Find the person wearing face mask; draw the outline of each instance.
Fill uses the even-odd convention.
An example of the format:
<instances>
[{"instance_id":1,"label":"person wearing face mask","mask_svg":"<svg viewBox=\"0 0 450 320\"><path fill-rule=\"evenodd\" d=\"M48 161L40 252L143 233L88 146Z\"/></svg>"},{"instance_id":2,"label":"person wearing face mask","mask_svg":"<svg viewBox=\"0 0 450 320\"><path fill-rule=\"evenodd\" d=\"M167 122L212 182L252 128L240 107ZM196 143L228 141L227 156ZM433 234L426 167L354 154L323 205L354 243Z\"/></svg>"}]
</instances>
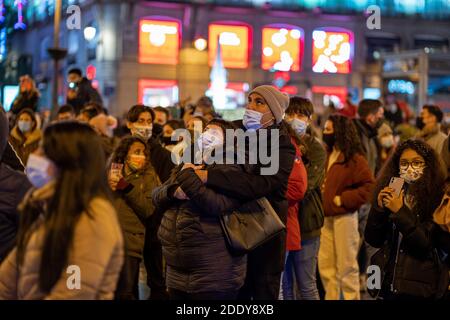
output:
<instances>
[{"instance_id":1,"label":"person wearing face mask","mask_svg":"<svg viewBox=\"0 0 450 320\"><path fill-rule=\"evenodd\" d=\"M105 159L99 151L101 143L94 131L87 125L75 122L54 123L45 129L41 147L31 155L27 164L27 174L34 187L27 194L18 208L20 219L19 230L15 247L0 266L0 300L74 300L113 299L123 261L124 248L123 238L116 211L113 205L104 168ZM80 287L76 288L69 286L75 265L81 274Z\"/></svg>"},{"instance_id":2,"label":"person wearing face mask","mask_svg":"<svg viewBox=\"0 0 450 320\"><path fill-rule=\"evenodd\" d=\"M176 120L169 120L163 127L162 135L160 139L162 144L167 150L172 151L175 145L179 143L179 141L173 140L172 141L172 136L174 132L178 129L183 129L184 125L182 121Z\"/></svg>"},{"instance_id":3,"label":"person wearing face mask","mask_svg":"<svg viewBox=\"0 0 450 320\"><path fill-rule=\"evenodd\" d=\"M391 128L387 123L383 123L381 127L377 130L378 135L377 136L380 147L380 166L382 167L390 156L394 150L396 146L396 144L392 129Z\"/></svg>"},{"instance_id":4,"label":"person wearing face mask","mask_svg":"<svg viewBox=\"0 0 450 320\"><path fill-rule=\"evenodd\" d=\"M9 127L5 111L0 106L0 199L4 199L6 201L1 201L0 208L0 264L13 247L15 243L19 220L19 216L17 211L17 207L28 190L30 189L31 185L24 173L14 170L4 163L2 158L4 151L8 145Z\"/></svg>"},{"instance_id":5,"label":"person wearing face mask","mask_svg":"<svg viewBox=\"0 0 450 320\"><path fill-rule=\"evenodd\" d=\"M146 141L149 148L149 158L150 162L161 182L166 181L170 176L171 172L175 165L172 161L171 152L162 146L159 140L152 135L154 112L150 107L142 105L135 105L127 112L127 126L131 132L132 136L140 137ZM143 257L147 272L147 283L151 290L151 294L150 299L167 299L166 287L165 287L162 252L161 244L157 236L157 231L159 228L163 212L157 207L155 213L149 217L145 223L147 232L146 234Z\"/></svg>"},{"instance_id":6,"label":"person wearing face mask","mask_svg":"<svg viewBox=\"0 0 450 320\"><path fill-rule=\"evenodd\" d=\"M374 184L374 179L363 152L356 129L351 120L343 116L333 114L325 123L323 134L323 140L326 145L328 153L326 168L326 176L322 189L325 218L321 236L318 262L320 275L325 291L325 300L338 300L342 297L346 300L360 300L359 270L357 258L360 242L358 230L358 209L369 200Z\"/></svg>"},{"instance_id":7,"label":"person wearing face mask","mask_svg":"<svg viewBox=\"0 0 450 320\"><path fill-rule=\"evenodd\" d=\"M295 276L299 290L301 300L320 300L316 279L317 261L319 249L321 229L324 221L324 216L321 192L321 188L325 175L326 152L320 141L315 137L313 132L310 128L314 111L314 107L310 100L297 96L291 98L286 113L285 119L293 128L300 140L301 145L302 157L307 173L307 188L305 196L299 205L298 217L300 226L301 244L302 249L298 251L296 256L297 268ZM286 268L284 274L287 279L294 278L293 270ZM286 291L290 290L288 285ZM286 296L283 291L284 299ZM283 278L283 287L285 282Z\"/></svg>"},{"instance_id":8,"label":"person wearing face mask","mask_svg":"<svg viewBox=\"0 0 450 320\"><path fill-rule=\"evenodd\" d=\"M22 162L22 163L26 164L27 161L30 154L38 148L40 141L42 137L42 132L37 126L37 124L34 112L30 109L24 109L17 116L15 125L11 131L9 141L11 145L15 151Z\"/></svg>"},{"instance_id":9,"label":"person wearing face mask","mask_svg":"<svg viewBox=\"0 0 450 320\"><path fill-rule=\"evenodd\" d=\"M220 189L229 195L247 201L251 201L262 197L266 197L283 222L287 220L288 203L286 199L286 192L289 178L295 158L295 149L291 141L286 122L283 121L283 115L289 103L289 97L271 85L261 85L250 92L243 120L235 122L237 127L245 131L256 131L258 143L266 143L269 152L276 154L274 158L277 163L263 164L259 161L255 164L249 164L250 172L243 173L239 172L228 172L220 167L203 170L196 170L197 174L208 187ZM272 300L277 299L279 294L281 274L284 269L286 241L286 234L282 233L249 253L248 260L246 281L239 295L239 299ZM271 150L271 134L278 134L278 146L277 150ZM271 166L277 169L275 173L263 175L264 170ZM261 135L262 131L268 135Z\"/></svg>"},{"instance_id":10,"label":"person wearing face mask","mask_svg":"<svg viewBox=\"0 0 450 320\"><path fill-rule=\"evenodd\" d=\"M239 289L243 286L246 272L247 255L232 255L228 249L220 224L220 216L225 213L239 208L245 201L229 196L219 188L212 188L205 186L195 172L193 163L181 164L172 172L172 176L160 187L153 192L154 205L165 209L165 213L158 233L162 243L165 260L167 264L167 285L171 300L236 300ZM243 174L245 169L245 165L229 164L224 160L222 165L214 160L226 158L228 148L235 148L234 142L228 146L225 137L227 129L235 129L232 123L217 119L210 121L196 142L204 153L202 165L208 168L214 168L221 167L225 172Z\"/></svg>"},{"instance_id":11,"label":"person wearing face mask","mask_svg":"<svg viewBox=\"0 0 450 320\"><path fill-rule=\"evenodd\" d=\"M111 159L111 168L109 176L109 184L115 195L115 204L121 225L124 232L126 249L127 248L124 271L120 281L121 285L118 295L118 299L139 299L138 290L139 270L143 255L145 236L145 226L144 222L154 213L155 209L151 200L151 193L161 183L149 161L148 145L141 139L137 137L126 137L120 143L114 152ZM122 170L119 169L121 164Z\"/></svg>"},{"instance_id":12,"label":"person wearing face mask","mask_svg":"<svg viewBox=\"0 0 450 320\"><path fill-rule=\"evenodd\" d=\"M448 286L448 270L443 270L439 263L439 256L436 251L436 238L441 228L433 220L433 214L440 203L444 192L445 182L445 170L441 167L438 157L431 147L419 140L407 140L399 145L381 173L377 183L371 210L365 231L366 242L380 250L372 258L371 264L380 267L383 276L380 290L373 290L373 295L385 300L424 299L438 299L444 294ZM401 177L405 183L400 193L388 186L392 177Z\"/></svg>"}]
</instances>

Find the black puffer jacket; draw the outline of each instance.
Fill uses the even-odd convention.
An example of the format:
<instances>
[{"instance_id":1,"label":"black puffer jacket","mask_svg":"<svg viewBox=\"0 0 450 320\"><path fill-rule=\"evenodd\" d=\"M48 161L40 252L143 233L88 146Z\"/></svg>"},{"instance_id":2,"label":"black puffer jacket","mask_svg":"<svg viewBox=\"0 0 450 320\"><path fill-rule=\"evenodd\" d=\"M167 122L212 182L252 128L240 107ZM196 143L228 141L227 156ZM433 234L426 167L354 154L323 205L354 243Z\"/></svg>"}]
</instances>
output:
<instances>
[{"instance_id":1,"label":"black puffer jacket","mask_svg":"<svg viewBox=\"0 0 450 320\"><path fill-rule=\"evenodd\" d=\"M16 208L26 193L31 187L31 185L26 177L22 172L16 171L0 161L0 263L14 246L18 225L19 217ZM8 122L5 114L2 108L0 108L0 160L7 145L8 137Z\"/></svg>"},{"instance_id":2,"label":"black puffer jacket","mask_svg":"<svg viewBox=\"0 0 450 320\"><path fill-rule=\"evenodd\" d=\"M153 193L153 200L156 207L168 208L163 217L158 234L162 244L164 257L167 264L166 287L190 293L211 292L224 292L237 291L243 286L246 270L246 256L232 256L229 252L220 225L219 216L223 213L240 207L241 201L225 196L205 186L192 169L187 169L180 171L181 165L173 171L172 176L159 188ZM184 201L178 200L172 197L175 190L179 185L186 194L190 200ZM240 171L240 167L232 165L215 165L224 167L224 171Z\"/></svg>"},{"instance_id":3,"label":"black puffer jacket","mask_svg":"<svg viewBox=\"0 0 450 320\"><path fill-rule=\"evenodd\" d=\"M279 129L278 169L276 173L271 175L261 175L261 169L271 166L260 163L248 166L252 172L229 172L225 171L219 166L212 168L208 168L207 186L212 188L219 189L226 195L237 198L245 202L255 200L262 197L266 197L282 221L286 223L287 217L288 203L285 196L288 183L288 179L292 170L295 156L295 149L292 143L284 123L281 125L269 127L267 138L267 149L269 153L271 149L270 143L271 139L272 129ZM251 270L253 271L257 270L258 274L269 274L280 273L283 271L285 262L286 234L284 231L249 253L249 264L253 266ZM239 127L245 129L242 124L242 120L234 123Z\"/></svg>"},{"instance_id":4,"label":"black puffer jacket","mask_svg":"<svg viewBox=\"0 0 450 320\"><path fill-rule=\"evenodd\" d=\"M421 298L437 298L444 294L448 285L448 270L443 270L443 265L439 266L437 262L438 257L435 249L441 247L437 239L439 227L431 220L422 221L416 213L404 206L395 214L386 209L381 209L374 205L370 211L365 232L365 239L372 247L381 248L372 258L372 264L379 266L382 272L382 279L380 297L392 297L404 295Z\"/></svg>"}]
</instances>

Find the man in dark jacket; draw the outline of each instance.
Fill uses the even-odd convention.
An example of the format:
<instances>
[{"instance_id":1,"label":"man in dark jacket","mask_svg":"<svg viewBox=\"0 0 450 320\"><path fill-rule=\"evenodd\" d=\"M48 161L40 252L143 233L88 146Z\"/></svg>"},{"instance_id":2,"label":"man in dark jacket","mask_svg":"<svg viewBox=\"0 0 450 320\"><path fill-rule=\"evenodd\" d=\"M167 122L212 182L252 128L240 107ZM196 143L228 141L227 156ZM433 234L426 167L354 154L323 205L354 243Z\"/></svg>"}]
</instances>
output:
<instances>
[{"instance_id":1,"label":"man in dark jacket","mask_svg":"<svg viewBox=\"0 0 450 320\"><path fill-rule=\"evenodd\" d=\"M381 158L381 149L377 139L378 129L383 122L384 110L382 104L379 100L368 99L364 99L360 101L358 108L359 119L355 119L354 123L359 134L362 146L371 171L374 177L380 168ZM369 265L370 257L377 251L362 239L362 244L359 256L360 267L361 283L365 283L366 270ZM370 204L365 204L358 210L359 222L359 232L362 238L363 238L364 233L370 208ZM365 289L365 285L360 287Z\"/></svg>"},{"instance_id":2,"label":"man in dark jacket","mask_svg":"<svg viewBox=\"0 0 450 320\"><path fill-rule=\"evenodd\" d=\"M246 201L266 197L283 222L286 223L288 205L285 195L289 176L292 169L295 156L295 149L282 119L289 102L289 98L273 87L266 85L255 88L250 94L243 121L236 123L240 128L250 131L256 130L258 138L257 145L267 144L267 149L271 149L271 134L279 134L278 138L279 144L277 150L271 150L272 160L274 155L278 156L278 170L272 175L263 175L268 166L261 163L261 153L258 158L258 163L252 167L252 173L240 173L228 172L218 169L199 170L195 171L208 186L218 190L222 193L241 200ZM281 274L284 268L285 244L286 233L284 232L257 248L248 255L247 275L245 283L240 294L240 299L276 300L278 296ZM262 134L264 130L259 129L267 129L267 136L263 138Z\"/></svg>"},{"instance_id":3,"label":"man in dark jacket","mask_svg":"<svg viewBox=\"0 0 450 320\"><path fill-rule=\"evenodd\" d=\"M24 196L31 186L27 178L23 173L12 169L4 163L0 161L0 264L14 246L18 225L19 218L16 209ZM7 145L8 137L8 122L4 110L0 107L0 160Z\"/></svg>"},{"instance_id":4,"label":"man in dark jacket","mask_svg":"<svg viewBox=\"0 0 450 320\"><path fill-rule=\"evenodd\" d=\"M82 71L77 68L69 70L67 80L69 84L69 87L67 95L67 104L70 104L75 110L76 114L79 114L84 105L89 102L96 102L102 105L102 99L100 95L97 90L93 88L91 82L86 78L82 76Z\"/></svg>"}]
</instances>

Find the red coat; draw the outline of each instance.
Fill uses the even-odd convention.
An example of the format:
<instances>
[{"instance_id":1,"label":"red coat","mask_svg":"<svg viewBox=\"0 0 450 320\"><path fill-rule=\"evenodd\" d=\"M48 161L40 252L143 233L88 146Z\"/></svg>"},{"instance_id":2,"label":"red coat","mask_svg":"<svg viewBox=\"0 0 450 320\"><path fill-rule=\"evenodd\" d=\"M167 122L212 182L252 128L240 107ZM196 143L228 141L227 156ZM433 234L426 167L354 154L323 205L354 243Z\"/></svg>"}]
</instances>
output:
<instances>
[{"instance_id":1,"label":"red coat","mask_svg":"<svg viewBox=\"0 0 450 320\"><path fill-rule=\"evenodd\" d=\"M355 155L348 161L344 164L344 155L341 153L336 161L330 168L327 173L323 188L323 198L324 212L325 216L336 216L354 212L360 208L364 204L370 201L374 185L374 179L365 157L359 154ZM335 196L341 196L341 205L339 208L333 201ZM328 168L328 160L327 165Z\"/></svg>"},{"instance_id":2,"label":"red coat","mask_svg":"<svg viewBox=\"0 0 450 320\"><path fill-rule=\"evenodd\" d=\"M300 227L298 217L299 203L303 198L306 192L307 186L307 173L301 158L301 152L298 146L293 141L296 151L296 156L294 161L293 168L290 174L286 193L286 197L288 201L288 211L286 227L287 231L286 246L287 251L301 250L301 242Z\"/></svg>"}]
</instances>

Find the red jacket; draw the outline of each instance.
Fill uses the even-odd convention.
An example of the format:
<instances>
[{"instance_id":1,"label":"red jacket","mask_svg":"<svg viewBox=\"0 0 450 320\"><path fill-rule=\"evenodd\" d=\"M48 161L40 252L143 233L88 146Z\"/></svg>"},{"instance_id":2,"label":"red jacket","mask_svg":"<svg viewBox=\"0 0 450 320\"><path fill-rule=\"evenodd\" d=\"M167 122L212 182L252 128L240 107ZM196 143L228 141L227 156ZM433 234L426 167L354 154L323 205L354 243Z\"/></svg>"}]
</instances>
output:
<instances>
[{"instance_id":1,"label":"red jacket","mask_svg":"<svg viewBox=\"0 0 450 320\"><path fill-rule=\"evenodd\" d=\"M288 182L288 186L286 194L286 198L288 201L288 211L286 227L287 231L286 246L287 251L301 250L301 242L300 227L298 217L299 203L303 198L306 192L307 186L307 173L301 158L302 154L298 146L297 146L293 140L293 144L296 150L296 156L294 161L293 168L290 174Z\"/></svg>"},{"instance_id":2,"label":"red jacket","mask_svg":"<svg viewBox=\"0 0 450 320\"><path fill-rule=\"evenodd\" d=\"M353 156L350 160L344 163L344 155L341 153L335 163L328 170L322 191L323 195L324 212L325 216L336 216L354 212L360 208L364 204L370 201L374 185L374 179L367 162L366 158L362 155L358 154ZM341 205L339 208L333 201L335 196L341 196ZM328 168L328 159L327 166Z\"/></svg>"}]
</instances>

